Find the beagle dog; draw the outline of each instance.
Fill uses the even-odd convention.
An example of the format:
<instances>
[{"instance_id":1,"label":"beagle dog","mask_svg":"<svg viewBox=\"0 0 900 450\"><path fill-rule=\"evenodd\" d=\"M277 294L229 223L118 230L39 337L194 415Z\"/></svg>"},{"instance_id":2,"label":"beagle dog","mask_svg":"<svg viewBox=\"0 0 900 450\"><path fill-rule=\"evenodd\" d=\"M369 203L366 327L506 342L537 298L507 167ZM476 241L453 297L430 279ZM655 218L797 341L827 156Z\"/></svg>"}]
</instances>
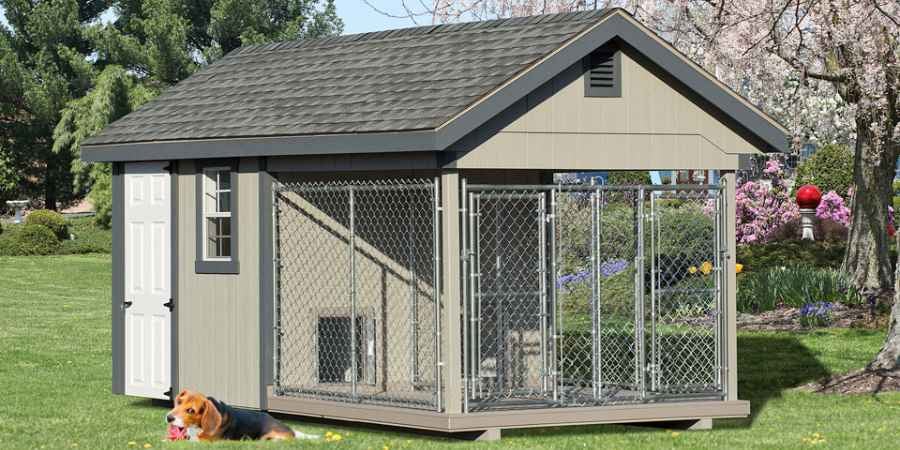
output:
<instances>
[{"instance_id":1,"label":"beagle dog","mask_svg":"<svg viewBox=\"0 0 900 450\"><path fill-rule=\"evenodd\" d=\"M187 432L193 429L200 429L195 438L204 441L253 439L251 440L289 440L297 437L310 439L318 437L296 432L264 412L237 409L215 399L196 392L182 390L174 400L174 407L166 416L167 423L182 432ZM195 433L190 433L192 440Z\"/></svg>"}]
</instances>

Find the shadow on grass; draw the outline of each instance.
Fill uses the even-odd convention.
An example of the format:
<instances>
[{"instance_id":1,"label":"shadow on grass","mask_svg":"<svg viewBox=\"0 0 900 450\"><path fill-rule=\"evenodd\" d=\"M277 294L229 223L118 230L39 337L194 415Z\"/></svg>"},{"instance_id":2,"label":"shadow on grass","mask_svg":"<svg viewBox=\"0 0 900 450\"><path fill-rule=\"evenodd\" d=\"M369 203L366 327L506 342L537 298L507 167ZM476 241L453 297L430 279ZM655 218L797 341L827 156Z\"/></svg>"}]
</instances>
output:
<instances>
[{"instance_id":1,"label":"shadow on grass","mask_svg":"<svg viewBox=\"0 0 900 450\"><path fill-rule=\"evenodd\" d=\"M738 398L751 401L751 416L745 419L730 420L728 423L739 426L751 426L770 400L780 398L784 391L824 377L830 373L812 351L795 337L784 334L759 333L738 335Z\"/></svg>"}]
</instances>

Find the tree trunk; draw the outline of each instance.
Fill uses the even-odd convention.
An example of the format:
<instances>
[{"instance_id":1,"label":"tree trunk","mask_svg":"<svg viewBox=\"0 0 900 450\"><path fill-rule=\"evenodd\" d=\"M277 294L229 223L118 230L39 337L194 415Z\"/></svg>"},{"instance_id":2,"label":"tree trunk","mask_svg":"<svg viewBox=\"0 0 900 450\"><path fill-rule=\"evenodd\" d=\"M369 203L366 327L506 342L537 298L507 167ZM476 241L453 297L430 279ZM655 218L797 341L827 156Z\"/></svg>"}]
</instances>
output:
<instances>
[{"instance_id":1,"label":"tree trunk","mask_svg":"<svg viewBox=\"0 0 900 450\"><path fill-rule=\"evenodd\" d=\"M890 289L893 283L889 253L887 227L889 211L888 207L892 199L892 182L895 172L896 151L885 136L874 136L870 128L871 118L861 113L857 118L857 138L854 161L854 191L851 201L851 211L852 219L842 269L849 276L854 286L861 290L875 290Z\"/></svg>"},{"instance_id":2,"label":"tree trunk","mask_svg":"<svg viewBox=\"0 0 900 450\"><path fill-rule=\"evenodd\" d=\"M868 370L874 370L878 371L885 370L897 370L900 366L900 297L900 289L895 288L894 299L890 317L890 321L888 334L882 348L872 361L867 367ZM900 260L897 265L900 266Z\"/></svg>"}]
</instances>

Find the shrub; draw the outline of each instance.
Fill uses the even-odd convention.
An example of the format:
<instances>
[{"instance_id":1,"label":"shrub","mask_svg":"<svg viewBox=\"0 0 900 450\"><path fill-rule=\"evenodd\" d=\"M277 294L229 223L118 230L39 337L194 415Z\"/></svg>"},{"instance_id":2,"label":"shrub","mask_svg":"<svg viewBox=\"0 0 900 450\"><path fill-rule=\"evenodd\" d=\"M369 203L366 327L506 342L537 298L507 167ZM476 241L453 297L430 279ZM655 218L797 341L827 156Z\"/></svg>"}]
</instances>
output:
<instances>
[{"instance_id":1,"label":"shrub","mask_svg":"<svg viewBox=\"0 0 900 450\"><path fill-rule=\"evenodd\" d=\"M853 182L853 153L847 146L832 144L819 148L816 152L797 167L794 191L805 184L814 184L823 192L834 191L842 197L846 197Z\"/></svg>"},{"instance_id":2,"label":"shrub","mask_svg":"<svg viewBox=\"0 0 900 450\"><path fill-rule=\"evenodd\" d=\"M819 219L827 219L839 223L845 227L849 226L850 222L850 211L845 205L843 198L834 191L829 191L822 196L821 202L816 209L816 217Z\"/></svg>"},{"instance_id":3,"label":"shrub","mask_svg":"<svg viewBox=\"0 0 900 450\"><path fill-rule=\"evenodd\" d=\"M814 224L814 235L817 241L823 241L831 243L841 243L846 241L848 237L848 227L840 223L827 219L819 219ZM799 218L785 223L770 235L769 241L772 243L784 241L800 240L802 235L800 220ZM740 246L739 248L748 247L746 246Z\"/></svg>"},{"instance_id":4,"label":"shrub","mask_svg":"<svg viewBox=\"0 0 900 450\"><path fill-rule=\"evenodd\" d=\"M111 253L112 241L111 231L97 224L95 218L88 217L72 218L68 223L73 239L63 241L58 253L63 254L106 253Z\"/></svg>"},{"instance_id":5,"label":"shrub","mask_svg":"<svg viewBox=\"0 0 900 450\"><path fill-rule=\"evenodd\" d=\"M737 247L737 262L743 264L743 272L761 272L770 268L800 266L819 268L839 268L842 261L845 249L844 245L828 242L801 240L787 240L771 243Z\"/></svg>"},{"instance_id":6,"label":"shrub","mask_svg":"<svg viewBox=\"0 0 900 450\"><path fill-rule=\"evenodd\" d=\"M782 306L801 307L816 300L831 302L840 301L850 304L861 304L861 297L852 287L850 282L842 272L832 269L824 269L802 266L795 267L776 267L742 276L738 284L737 297L737 309L742 312L756 312L772 310Z\"/></svg>"},{"instance_id":7,"label":"shrub","mask_svg":"<svg viewBox=\"0 0 900 450\"><path fill-rule=\"evenodd\" d=\"M57 237L51 229L41 224L33 223L27 223L21 226L13 228L7 233L0 237L0 255L9 256L36 255L47 255L55 253L60 246L60 242Z\"/></svg>"},{"instance_id":8,"label":"shrub","mask_svg":"<svg viewBox=\"0 0 900 450\"><path fill-rule=\"evenodd\" d=\"M608 177L607 184L612 185L647 185L651 184L651 179L648 171L610 171Z\"/></svg>"},{"instance_id":9,"label":"shrub","mask_svg":"<svg viewBox=\"0 0 900 450\"><path fill-rule=\"evenodd\" d=\"M771 240L772 235L787 222L796 219L799 215L799 210L796 204L788 195L787 189L783 178L784 174L780 164L777 160L772 159L767 162L764 172L771 180L771 187L757 181L748 181L739 187L735 195L736 207L736 239L739 244L749 244L762 243Z\"/></svg>"},{"instance_id":10,"label":"shrub","mask_svg":"<svg viewBox=\"0 0 900 450\"><path fill-rule=\"evenodd\" d=\"M60 240L68 238L68 228L65 218L60 214L54 211L48 210L36 210L31 212L26 216L25 221L26 224L35 224L42 225L50 229L55 235Z\"/></svg>"}]
</instances>

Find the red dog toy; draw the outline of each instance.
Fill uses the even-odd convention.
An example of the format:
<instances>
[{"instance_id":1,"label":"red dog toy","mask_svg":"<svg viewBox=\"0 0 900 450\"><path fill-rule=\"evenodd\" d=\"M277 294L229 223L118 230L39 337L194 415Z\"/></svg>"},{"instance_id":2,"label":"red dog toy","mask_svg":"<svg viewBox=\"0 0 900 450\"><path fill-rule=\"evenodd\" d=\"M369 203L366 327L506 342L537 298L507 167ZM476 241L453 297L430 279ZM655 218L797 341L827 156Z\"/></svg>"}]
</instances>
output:
<instances>
[{"instance_id":1,"label":"red dog toy","mask_svg":"<svg viewBox=\"0 0 900 450\"><path fill-rule=\"evenodd\" d=\"M170 425L167 431L167 439L170 441L188 440L189 436L187 428L182 428Z\"/></svg>"}]
</instances>

